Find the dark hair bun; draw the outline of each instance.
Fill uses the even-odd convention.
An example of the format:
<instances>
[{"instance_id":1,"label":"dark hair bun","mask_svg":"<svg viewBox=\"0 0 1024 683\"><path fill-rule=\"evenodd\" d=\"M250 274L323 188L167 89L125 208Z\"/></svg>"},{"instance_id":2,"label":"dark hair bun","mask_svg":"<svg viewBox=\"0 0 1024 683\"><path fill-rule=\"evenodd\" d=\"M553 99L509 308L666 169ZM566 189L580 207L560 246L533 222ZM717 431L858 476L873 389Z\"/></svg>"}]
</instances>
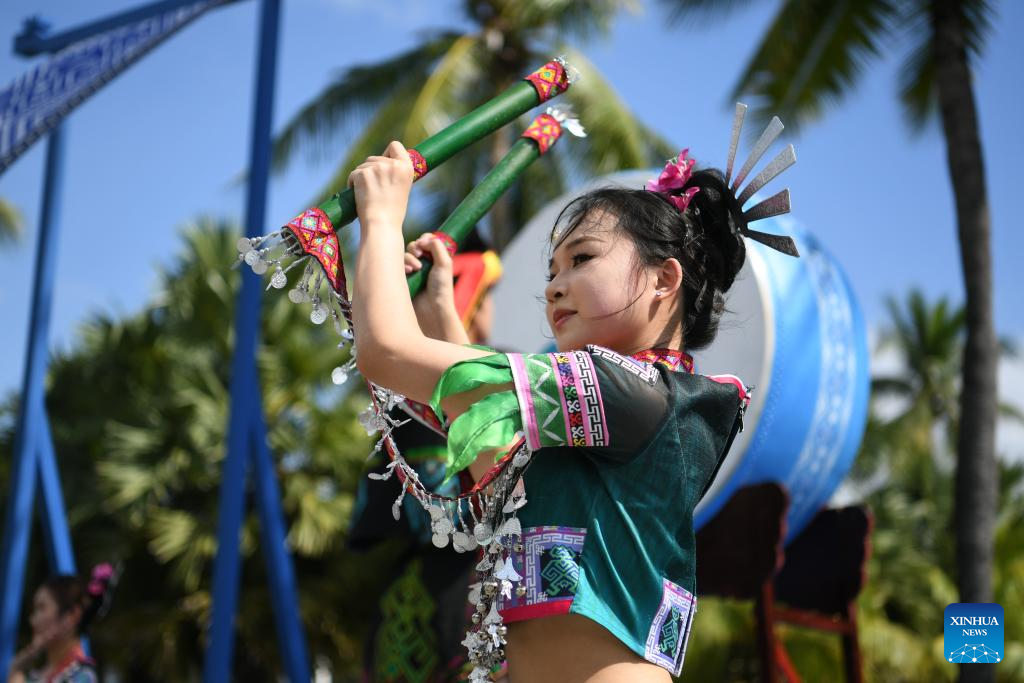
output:
<instances>
[{"instance_id":1,"label":"dark hair bun","mask_svg":"<svg viewBox=\"0 0 1024 683\"><path fill-rule=\"evenodd\" d=\"M692 350L708 346L716 337L721 316L725 311L725 293L730 289L745 261L746 249L741 231L743 217L733 193L728 188L723 174L716 169L703 169L693 172L688 182L677 191L681 194L691 188L698 188L685 212L681 214L685 237L683 245L686 302L683 325L685 345Z\"/></svg>"},{"instance_id":2,"label":"dark hair bun","mask_svg":"<svg viewBox=\"0 0 1024 683\"><path fill-rule=\"evenodd\" d=\"M745 261L746 249L741 230L745 225L741 210L733 192L727 188L723 174L715 168L695 171L683 190L696 186L700 190L693 198L686 215L699 225L709 243L708 247L720 257L720 284L723 290L728 290Z\"/></svg>"}]
</instances>

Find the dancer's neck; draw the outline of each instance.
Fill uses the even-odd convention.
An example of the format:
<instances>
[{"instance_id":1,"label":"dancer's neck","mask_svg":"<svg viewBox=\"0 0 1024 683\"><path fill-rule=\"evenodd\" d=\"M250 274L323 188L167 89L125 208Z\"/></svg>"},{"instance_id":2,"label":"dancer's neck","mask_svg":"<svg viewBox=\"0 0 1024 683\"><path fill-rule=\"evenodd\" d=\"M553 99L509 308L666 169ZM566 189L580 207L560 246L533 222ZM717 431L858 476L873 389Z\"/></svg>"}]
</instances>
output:
<instances>
[{"instance_id":1,"label":"dancer's neck","mask_svg":"<svg viewBox=\"0 0 1024 683\"><path fill-rule=\"evenodd\" d=\"M52 675L66 668L77 657L81 650L80 638L76 637L57 639L46 647L47 657L47 665L48 673Z\"/></svg>"}]
</instances>

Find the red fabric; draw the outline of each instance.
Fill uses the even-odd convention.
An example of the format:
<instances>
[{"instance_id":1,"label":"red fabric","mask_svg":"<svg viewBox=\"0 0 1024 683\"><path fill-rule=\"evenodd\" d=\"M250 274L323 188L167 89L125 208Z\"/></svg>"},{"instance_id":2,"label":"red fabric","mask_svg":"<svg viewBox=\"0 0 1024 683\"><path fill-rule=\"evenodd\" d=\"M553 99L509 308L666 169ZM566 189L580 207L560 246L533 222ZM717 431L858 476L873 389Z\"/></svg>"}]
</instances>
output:
<instances>
[{"instance_id":1,"label":"red fabric","mask_svg":"<svg viewBox=\"0 0 1024 683\"><path fill-rule=\"evenodd\" d=\"M436 231L431 234L443 243L450 256L454 257L458 246L454 239L449 235L443 232Z\"/></svg>"},{"instance_id":2,"label":"red fabric","mask_svg":"<svg viewBox=\"0 0 1024 683\"><path fill-rule=\"evenodd\" d=\"M417 180L423 177L429 170L427 163L423 156L415 149L409 149L408 153L412 162L414 170L414 179Z\"/></svg>"},{"instance_id":3,"label":"red fabric","mask_svg":"<svg viewBox=\"0 0 1024 683\"><path fill-rule=\"evenodd\" d=\"M347 298L345 273L341 261L341 252L338 238L331 222L324 211L315 207L305 211L288 223L285 227L296 239L304 252L309 255L320 264L334 292Z\"/></svg>"},{"instance_id":4,"label":"red fabric","mask_svg":"<svg viewBox=\"0 0 1024 683\"><path fill-rule=\"evenodd\" d=\"M453 274L455 278L454 291L455 307L464 323L468 321L468 314L474 303L479 297L479 287L485 273L485 265L482 254L478 252L472 252L457 255L453 262Z\"/></svg>"},{"instance_id":5,"label":"red fabric","mask_svg":"<svg viewBox=\"0 0 1024 683\"><path fill-rule=\"evenodd\" d=\"M552 599L532 605L527 605L500 610L499 613L505 623L510 623L524 620L569 613L573 600L570 596L563 599Z\"/></svg>"},{"instance_id":6,"label":"red fabric","mask_svg":"<svg viewBox=\"0 0 1024 683\"><path fill-rule=\"evenodd\" d=\"M521 137L532 139L537 143L541 156L555 143L562 133L562 126L554 117L548 114L542 114L536 118L524 132Z\"/></svg>"}]
</instances>

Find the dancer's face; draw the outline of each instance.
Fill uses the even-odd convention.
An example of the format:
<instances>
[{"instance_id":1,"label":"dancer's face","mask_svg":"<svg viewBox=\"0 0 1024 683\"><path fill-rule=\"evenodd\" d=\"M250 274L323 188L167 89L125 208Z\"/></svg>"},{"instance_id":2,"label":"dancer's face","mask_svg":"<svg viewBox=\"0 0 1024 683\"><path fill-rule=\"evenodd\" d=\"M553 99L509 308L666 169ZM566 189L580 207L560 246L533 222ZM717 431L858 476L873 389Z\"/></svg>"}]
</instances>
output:
<instances>
[{"instance_id":1,"label":"dancer's face","mask_svg":"<svg viewBox=\"0 0 1024 683\"><path fill-rule=\"evenodd\" d=\"M37 590L34 596L30 619L30 623L34 637L43 634L49 634L56 630L60 620L59 605L49 589L42 587Z\"/></svg>"},{"instance_id":2,"label":"dancer's face","mask_svg":"<svg viewBox=\"0 0 1024 683\"><path fill-rule=\"evenodd\" d=\"M30 624L34 637L41 637L46 644L61 640L75 637L78 623L82 615L82 608L77 605L61 613L60 604L50 588L43 586L38 589L34 595L30 619Z\"/></svg>"},{"instance_id":3,"label":"dancer's face","mask_svg":"<svg viewBox=\"0 0 1024 683\"><path fill-rule=\"evenodd\" d=\"M580 349L589 344L597 344L624 354L646 349L645 340L652 338L653 319L648 304L653 296L657 278L655 269L641 266L634 242L617 228L617 217L607 211L595 211L585 217L574 231L559 243L552 256L549 269L549 282L545 290L547 320L554 335L557 348L562 351Z\"/></svg>"}]
</instances>

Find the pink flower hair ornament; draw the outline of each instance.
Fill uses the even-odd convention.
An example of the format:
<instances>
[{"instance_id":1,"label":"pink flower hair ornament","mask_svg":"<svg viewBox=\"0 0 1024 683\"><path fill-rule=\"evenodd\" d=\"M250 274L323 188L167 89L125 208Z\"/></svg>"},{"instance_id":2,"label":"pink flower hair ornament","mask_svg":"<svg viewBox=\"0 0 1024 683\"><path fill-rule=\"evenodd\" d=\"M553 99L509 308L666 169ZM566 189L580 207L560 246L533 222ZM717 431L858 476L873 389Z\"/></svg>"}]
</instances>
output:
<instances>
[{"instance_id":1,"label":"pink flower hair ornament","mask_svg":"<svg viewBox=\"0 0 1024 683\"><path fill-rule=\"evenodd\" d=\"M101 563L93 568L91 578L99 580L107 580L114 576L114 567L109 563Z\"/></svg>"},{"instance_id":2,"label":"pink flower hair ornament","mask_svg":"<svg viewBox=\"0 0 1024 683\"><path fill-rule=\"evenodd\" d=\"M119 571L110 563L105 562L95 566L90 573L90 579L87 585L87 590L88 594L95 598L101 597L116 583Z\"/></svg>"},{"instance_id":3,"label":"pink flower hair ornament","mask_svg":"<svg viewBox=\"0 0 1024 683\"><path fill-rule=\"evenodd\" d=\"M673 194L675 190L684 187L691 177L695 160L688 158L688 148L682 150L678 156L668 161L658 178L650 180L644 187L648 191L660 193L682 213L686 210L693 196L699 192L699 188L695 187L689 188L680 194Z\"/></svg>"}]
</instances>

